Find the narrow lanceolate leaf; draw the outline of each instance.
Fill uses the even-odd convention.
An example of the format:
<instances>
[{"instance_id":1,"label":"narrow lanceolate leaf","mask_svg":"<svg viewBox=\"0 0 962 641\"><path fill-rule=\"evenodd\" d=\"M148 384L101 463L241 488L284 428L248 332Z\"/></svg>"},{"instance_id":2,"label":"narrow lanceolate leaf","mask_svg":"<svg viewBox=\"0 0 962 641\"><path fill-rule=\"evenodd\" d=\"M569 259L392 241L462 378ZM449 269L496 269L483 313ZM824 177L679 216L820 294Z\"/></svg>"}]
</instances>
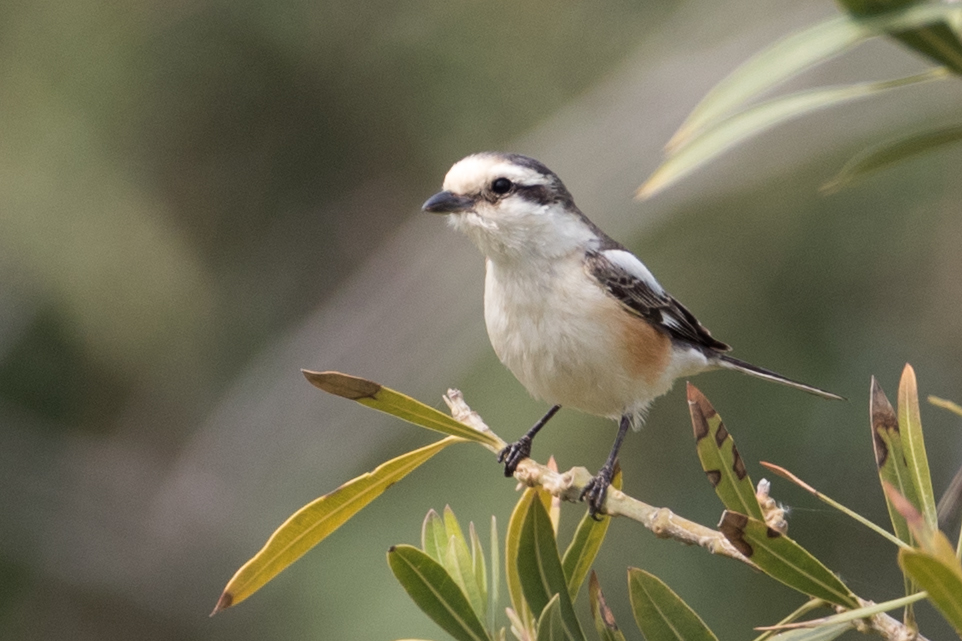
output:
<instances>
[{"instance_id":1,"label":"narrow lanceolate leaf","mask_svg":"<svg viewBox=\"0 0 962 641\"><path fill-rule=\"evenodd\" d=\"M918 592L912 595L880 603L875 603L852 610L845 610L837 614L817 619L782 623L774 626L758 628L768 631L785 631L795 629L807 628L811 629L844 624L848 627L853 627L859 620L864 619L920 601L927 597L926 592ZM776 639L783 639L779 635Z\"/></svg>"},{"instance_id":2,"label":"narrow lanceolate leaf","mask_svg":"<svg viewBox=\"0 0 962 641\"><path fill-rule=\"evenodd\" d=\"M928 525L922 514L910 504L891 486L886 484L885 489L897 509L901 512L919 545L918 549L900 550L898 559L903 571L928 593L930 599L962 637L962 566L957 554L944 534Z\"/></svg>"},{"instance_id":3,"label":"narrow lanceolate leaf","mask_svg":"<svg viewBox=\"0 0 962 641\"><path fill-rule=\"evenodd\" d=\"M212 614L238 603L248 597L348 520L391 486L447 446L458 441L453 437L449 437L400 456L381 465L371 472L358 477L300 509L275 531L261 550L240 569L228 583Z\"/></svg>"},{"instance_id":4,"label":"narrow lanceolate leaf","mask_svg":"<svg viewBox=\"0 0 962 641\"><path fill-rule=\"evenodd\" d=\"M565 552L562 563L570 598L574 602L606 535L611 519L594 520L587 512L579 524L571 542ZM622 477L620 467L612 479L611 487L622 490Z\"/></svg>"},{"instance_id":5,"label":"narrow lanceolate leaf","mask_svg":"<svg viewBox=\"0 0 962 641\"><path fill-rule=\"evenodd\" d=\"M898 418L895 412L874 376L871 380L870 409L874 451L880 480L884 489L888 485L893 486L904 499L913 505L919 505L919 499L909 469ZM887 508L895 535L906 544L913 545L914 540L905 518L895 506L888 492L884 492ZM910 594L916 591L916 587L908 574L903 572L903 581L905 593ZM914 610L912 605L906 607L904 621L911 624L914 620Z\"/></svg>"},{"instance_id":6,"label":"narrow lanceolate leaf","mask_svg":"<svg viewBox=\"0 0 962 641\"><path fill-rule=\"evenodd\" d=\"M538 626L537 641L567 641L567 637L561 613L560 600L560 595L556 594L548 603L542 612L538 620Z\"/></svg>"},{"instance_id":7,"label":"narrow lanceolate leaf","mask_svg":"<svg viewBox=\"0 0 962 641\"><path fill-rule=\"evenodd\" d=\"M849 608L858 608L858 603L853 594L834 574L812 555L790 538L767 526L763 521L725 510L718 528L734 546L768 575L790 587L810 596Z\"/></svg>"},{"instance_id":8,"label":"narrow lanceolate leaf","mask_svg":"<svg viewBox=\"0 0 962 641\"><path fill-rule=\"evenodd\" d=\"M808 628L796 629L780 633L770 637L770 641L832 641L854 627L848 623L836 623L822 626L815 628Z\"/></svg>"},{"instance_id":9,"label":"narrow lanceolate leaf","mask_svg":"<svg viewBox=\"0 0 962 641\"><path fill-rule=\"evenodd\" d=\"M490 433L481 432L455 420L449 416L408 396L369 380L331 371L325 372L301 371L311 384L329 393L340 396L422 427L467 440L481 443L496 448L503 447L503 443Z\"/></svg>"},{"instance_id":10,"label":"narrow lanceolate leaf","mask_svg":"<svg viewBox=\"0 0 962 641\"><path fill-rule=\"evenodd\" d=\"M533 612L542 612L553 597L557 594L566 637L575 641L582 641L585 637L574 611L567 587L550 518L541 501L532 500L525 515L520 535L517 562L517 569L525 599Z\"/></svg>"},{"instance_id":11,"label":"narrow lanceolate leaf","mask_svg":"<svg viewBox=\"0 0 962 641\"><path fill-rule=\"evenodd\" d=\"M884 489L895 506L905 518L914 538L917 542L917 548L949 567L955 568L959 566L959 561L956 557L951 545L945 535L940 531L929 526L920 512L905 500L891 485L885 484ZM958 570L962 574L962 567Z\"/></svg>"},{"instance_id":12,"label":"narrow lanceolate leaf","mask_svg":"<svg viewBox=\"0 0 962 641\"><path fill-rule=\"evenodd\" d=\"M962 417L962 405L949 400L930 395L929 395L927 400L932 404L943 409L950 411Z\"/></svg>"},{"instance_id":13,"label":"narrow lanceolate leaf","mask_svg":"<svg viewBox=\"0 0 962 641\"><path fill-rule=\"evenodd\" d=\"M471 547L471 556L473 575L482 601L479 615L484 616L487 609L488 595L487 572L483 549L472 521L469 525L469 536Z\"/></svg>"},{"instance_id":14,"label":"narrow lanceolate leaf","mask_svg":"<svg viewBox=\"0 0 962 641\"><path fill-rule=\"evenodd\" d=\"M693 137L681 148L673 151L668 157L636 192L636 197L641 199L647 198L663 190L730 149L750 138L779 124L807 113L863 98L893 89L913 84L946 78L951 74L943 68L938 68L921 74L883 81L858 83L844 86L808 90L770 100L744 110L704 129Z\"/></svg>"},{"instance_id":15,"label":"narrow lanceolate leaf","mask_svg":"<svg viewBox=\"0 0 962 641\"><path fill-rule=\"evenodd\" d=\"M876 379L872 377L871 385L870 404L871 422L874 451L880 480L890 484L913 505L918 506L919 502L915 487L911 479L898 418L894 410ZM886 501L894 532L899 539L911 545L913 541L905 519L894 506L886 493Z\"/></svg>"},{"instance_id":16,"label":"narrow lanceolate leaf","mask_svg":"<svg viewBox=\"0 0 962 641\"><path fill-rule=\"evenodd\" d=\"M936 129L915 134L873 147L857 155L847 162L832 179L821 187L822 192L833 193L871 174L899 163L939 149L948 145L962 141L962 126L955 126Z\"/></svg>"},{"instance_id":17,"label":"narrow lanceolate leaf","mask_svg":"<svg viewBox=\"0 0 962 641\"><path fill-rule=\"evenodd\" d=\"M947 621L953 626L957 634L962 638L962 571L958 566L958 561L951 567L940 559L920 550L901 549L899 553L898 560L902 569L914 579L916 583L928 592L929 598Z\"/></svg>"},{"instance_id":18,"label":"narrow lanceolate leaf","mask_svg":"<svg viewBox=\"0 0 962 641\"><path fill-rule=\"evenodd\" d=\"M847 16L828 20L786 37L760 52L741 65L712 89L692 112L667 145L668 151L675 151L700 130L727 117L766 91L797 75L806 69L837 56L862 41L888 30L905 30L946 18L959 10L945 5L921 5L867 19L857 19Z\"/></svg>"},{"instance_id":19,"label":"narrow lanceolate leaf","mask_svg":"<svg viewBox=\"0 0 962 641\"><path fill-rule=\"evenodd\" d=\"M412 546L399 545L391 548L387 555L390 568L405 590L422 611L426 614L446 632L459 641L486 641L490 639L482 624L463 593L443 567L428 555Z\"/></svg>"},{"instance_id":20,"label":"narrow lanceolate leaf","mask_svg":"<svg viewBox=\"0 0 962 641\"><path fill-rule=\"evenodd\" d=\"M911 482L915 488L919 502L918 506L928 527L937 530L937 510L921 426L916 377L913 368L907 364L904 368L899 388L898 417Z\"/></svg>"},{"instance_id":21,"label":"narrow lanceolate leaf","mask_svg":"<svg viewBox=\"0 0 962 641\"><path fill-rule=\"evenodd\" d=\"M764 521L763 512L756 497L754 485L748 475L744 461L738 451L733 439L725 427L720 416L702 393L688 382L687 393L689 406L698 456L708 479L726 508L735 512L742 513Z\"/></svg>"},{"instance_id":22,"label":"narrow lanceolate leaf","mask_svg":"<svg viewBox=\"0 0 962 641\"><path fill-rule=\"evenodd\" d=\"M909 47L919 52L933 60L952 69L957 73L962 73L962 44L953 30L944 21L921 28L911 29L892 29L890 35ZM916 0L839 0L839 4L856 16L863 17L872 16L920 3Z\"/></svg>"},{"instance_id":23,"label":"narrow lanceolate leaf","mask_svg":"<svg viewBox=\"0 0 962 641\"><path fill-rule=\"evenodd\" d=\"M473 566L470 554L465 546L457 541L455 536L450 536L447 550L442 565L455 581L467 598L479 619L486 615L486 604L473 573Z\"/></svg>"},{"instance_id":24,"label":"narrow lanceolate leaf","mask_svg":"<svg viewBox=\"0 0 962 641\"><path fill-rule=\"evenodd\" d=\"M632 610L637 623L647 641L717 641L717 638L702 620L683 600L658 578L651 574L636 568L628 568L629 593Z\"/></svg>"},{"instance_id":25,"label":"narrow lanceolate leaf","mask_svg":"<svg viewBox=\"0 0 962 641\"><path fill-rule=\"evenodd\" d=\"M621 632L610 609L607 604L595 572L592 570L589 581L589 602L593 619L598 636L601 641L625 641L625 637Z\"/></svg>"},{"instance_id":26,"label":"narrow lanceolate leaf","mask_svg":"<svg viewBox=\"0 0 962 641\"><path fill-rule=\"evenodd\" d=\"M809 492L814 496L857 521L899 547L905 547L909 544L857 513L820 492L784 468L767 462L762 461L760 464L771 471L794 483Z\"/></svg>"},{"instance_id":27,"label":"narrow lanceolate leaf","mask_svg":"<svg viewBox=\"0 0 962 641\"><path fill-rule=\"evenodd\" d=\"M495 630L497 612L499 611L500 605L500 578L499 573L500 557L497 524L496 517L492 514L491 521L490 541L491 549L491 561L490 602L488 618L488 626L489 630Z\"/></svg>"},{"instance_id":28,"label":"narrow lanceolate leaf","mask_svg":"<svg viewBox=\"0 0 962 641\"><path fill-rule=\"evenodd\" d=\"M430 509L422 525L422 550L435 560L441 562L447 546L447 536L444 522L434 509Z\"/></svg>"},{"instance_id":29,"label":"narrow lanceolate leaf","mask_svg":"<svg viewBox=\"0 0 962 641\"><path fill-rule=\"evenodd\" d=\"M852 47L871 34L856 21L846 17L832 19L786 37L753 56L715 86L696 107L667 144L667 150L672 151L685 144L692 135L708 125L724 118L755 97L793 77L808 68L832 58Z\"/></svg>"},{"instance_id":30,"label":"narrow lanceolate leaf","mask_svg":"<svg viewBox=\"0 0 962 641\"><path fill-rule=\"evenodd\" d=\"M514 611L522 623L529 624L533 618L533 614L525 601L518 570L519 545L526 514L532 501L539 500L536 488L527 488L522 495L515 507L509 519L505 540L505 576L510 601Z\"/></svg>"}]
</instances>

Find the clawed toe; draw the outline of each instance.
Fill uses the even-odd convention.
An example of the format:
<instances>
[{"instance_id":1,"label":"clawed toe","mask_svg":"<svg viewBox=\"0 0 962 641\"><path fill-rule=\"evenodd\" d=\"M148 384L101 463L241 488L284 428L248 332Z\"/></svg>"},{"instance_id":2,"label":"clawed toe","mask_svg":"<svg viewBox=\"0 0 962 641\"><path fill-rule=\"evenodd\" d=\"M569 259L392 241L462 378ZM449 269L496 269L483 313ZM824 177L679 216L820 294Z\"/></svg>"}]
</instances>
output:
<instances>
[{"instance_id":1,"label":"clawed toe","mask_svg":"<svg viewBox=\"0 0 962 641\"><path fill-rule=\"evenodd\" d=\"M611 483L612 471L606 465L585 486L581 493L580 497L588 506L589 515L596 521L600 521L599 515L604 513L603 509L608 489Z\"/></svg>"},{"instance_id":2,"label":"clawed toe","mask_svg":"<svg viewBox=\"0 0 962 641\"><path fill-rule=\"evenodd\" d=\"M505 477L512 477L520 461L530 456L531 446L531 438L524 436L517 441L507 446L499 452L498 459L498 463L504 463L504 473Z\"/></svg>"}]
</instances>

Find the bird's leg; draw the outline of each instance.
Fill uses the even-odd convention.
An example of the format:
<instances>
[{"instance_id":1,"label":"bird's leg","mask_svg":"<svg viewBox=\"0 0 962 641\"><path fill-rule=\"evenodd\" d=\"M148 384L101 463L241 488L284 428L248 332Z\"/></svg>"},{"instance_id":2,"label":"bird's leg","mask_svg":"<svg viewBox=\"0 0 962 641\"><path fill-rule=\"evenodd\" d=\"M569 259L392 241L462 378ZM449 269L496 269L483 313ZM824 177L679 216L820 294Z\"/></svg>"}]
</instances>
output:
<instances>
[{"instance_id":1,"label":"bird's leg","mask_svg":"<svg viewBox=\"0 0 962 641\"><path fill-rule=\"evenodd\" d=\"M500 451L498 458L498 463L505 463L504 474L507 478L512 476L521 460L530 456L531 446L534 437L541 429L557 412L562 407L559 405L555 405L538 421L517 441L510 444Z\"/></svg>"},{"instance_id":2,"label":"bird's leg","mask_svg":"<svg viewBox=\"0 0 962 641\"><path fill-rule=\"evenodd\" d=\"M601 511L605 501L607 491L613 476L619 450L631 423L629 415L622 415L620 422L619 429L615 440L606 462L595 476L585 485L580 498L587 502L589 513L593 519L599 520L598 515Z\"/></svg>"}]
</instances>

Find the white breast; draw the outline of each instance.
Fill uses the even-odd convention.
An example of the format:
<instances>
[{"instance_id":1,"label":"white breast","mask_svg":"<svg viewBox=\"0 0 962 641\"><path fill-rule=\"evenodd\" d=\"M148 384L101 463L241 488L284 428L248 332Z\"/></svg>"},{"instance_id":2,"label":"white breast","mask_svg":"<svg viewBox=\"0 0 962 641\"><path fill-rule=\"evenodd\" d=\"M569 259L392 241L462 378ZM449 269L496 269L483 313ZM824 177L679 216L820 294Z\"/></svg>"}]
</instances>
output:
<instances>
[{"instance_id":1,"label":"white breast","mask_svg":"<svg viewBox=\"0 0 962 641\"><path fill-rule=\"evenodd\" d=\"M487 260L485 295L485 317L489 337L497 355L532 395L548 402L578 409L596 415L617 418L626 413L639 414L655 398L666 392L679 373L675 356L670 357L665 373L651 377L640 376L625 348L625 333L618 324L618 319L626 319L627 312L584 272L581 253L566 258L526 263L523 267L513 262ZM694 354L699 365L704 366L704 358Z\"/></svg>"}]
</instances>

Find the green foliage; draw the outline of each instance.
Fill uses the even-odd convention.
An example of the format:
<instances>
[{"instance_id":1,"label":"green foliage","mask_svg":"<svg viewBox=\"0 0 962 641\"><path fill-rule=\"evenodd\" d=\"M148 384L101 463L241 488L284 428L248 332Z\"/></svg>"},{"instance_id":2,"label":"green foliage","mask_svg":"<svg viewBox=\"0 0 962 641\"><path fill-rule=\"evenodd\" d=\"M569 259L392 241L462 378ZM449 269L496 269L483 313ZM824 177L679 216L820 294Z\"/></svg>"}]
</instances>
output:
<instances>
[{"instance_id":1,"label":"green foliage","mask_svg":"<svg viewBox=\"0 0 962 641\"><path fill-rule=\"evenodd\" d=\"M717 641L717 638L699 617L684 601L659 579L653 575L637 568L629 568L628 577L630 600L634 616L647 641Z\"/></svg>"},{"instance_id":2,"label":"green foliage","mask_svg":"<svg viewBox=\"0 0 962 641\"><path fill-rule=\"evenodd\" d=\"M689 383L687 387L688 401L699 460L712 486L726 508L759 519L764 517L744 462L738 451L733 439L725 427L719 415L700 391Z\"/></svg>"},{"instance_id":3,"label":"green foliage","mask_svg":"<svg viewBox=\"0 0 962 641\"><path fill-rule=\"evenodd\" d=\"M900 384L898 410L893 409L874 379L870 395L872 438L882 484L896 533L885 536L899 547L898 562L905 575L906 597L875 605L856 596L832 571L799 544L766 522L778 511L752 494L743 459L718 413L701 392L689 384L688 399L699 459L726 507L718 530L741 556L770 577L806 595L809 602L765 632L762 638L796 641L829 640L889 610L906 607L906 625L913 626L912 603L927 597L952 626L962 633L962 564L946 536L937 529L934 498L925 450L914 370L906 365ZM587 639L572 605L604 541L609 519L597 522L585 516L576 529L562 560L557 536L559 511L552 496L543 488L530 487L523 492L509 520L504 541L504 569L510 603L507 626L500 622L498 536L493 518L488 560L473 524L469 524L467 536L449 506L440 515L430 510L422 523L421 550L408 545L393 546L387 555L393 573L418 607L456 640L504 640L508 630L521 641ZM492 432L483 430L486 440L453 436L390 461L299 510L231 580L216 610L223 609L244 599L395 482L451 443L473 441L493 450L489 441L501 441ZM628 586L633 615L648 640L715 639L713 633L686 603L657 578L639 569L630 568ZM338 374L327 379L339 382L335 393L348 396L362 390L374 409L396 413L401 418L424 417L423 426L434 430L439 421L414 400L365 380ZM589 599L595 631L603 641L624 639L594 574L590 572ZM769 463L768 467L877 531L882 529L825 497L786 470ZM838 613L821 619L796 621L816 606L834 604ZM617 474L612 491L620 495L621 475ZM899 625L889 618L885 626Z\"/></svg>"},{"instance_id":4,"label":"green foliage","mask_svg":"<svg viewBox=\"0 0 962 641\"><path fill-rule=\"evenodd\" d=\"M811 112L912 84L949 77L962 72L962 43L950 24L958 20L962 10L952 4L895 1L843 0L851 15L826 21L787 37L757 54L716 85L696 107L667 144L665 160L637 191L637 198L647 198L661 191L745 140L788 120ZM881 35L890 35L943 65L928 72L907 77L806 90L754 104L762 94L813 66L827 61L860 43ZM889 151L885 157L887 165L938 145L907 144ZM837 187L844 184L844 176L831 184Z\"/></svg>"}]
</instances>

